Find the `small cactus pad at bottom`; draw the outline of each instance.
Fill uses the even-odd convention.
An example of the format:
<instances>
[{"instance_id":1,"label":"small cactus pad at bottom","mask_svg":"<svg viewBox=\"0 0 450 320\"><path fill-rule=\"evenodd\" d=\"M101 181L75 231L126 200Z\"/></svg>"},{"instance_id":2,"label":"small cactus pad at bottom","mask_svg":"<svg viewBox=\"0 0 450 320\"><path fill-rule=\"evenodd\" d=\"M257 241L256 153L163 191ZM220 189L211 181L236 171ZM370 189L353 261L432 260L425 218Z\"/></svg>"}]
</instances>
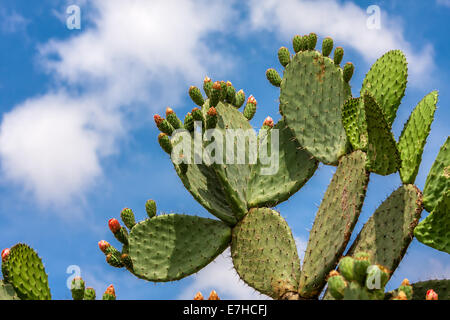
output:
<instances>
[{"instance_id":1,"label":"small cactus pad at bottom","mask_svg":"<svg viewBox=\"0 0 450 320\"><path fill-rule=\"evenodd\" d=\"M234 227L232 232L231 253L234 266L241 279L246 283L260 292L276 299L282 298L285 294L297 291L300 272L300 263L295 242L290 229L285 220L281 217L279 213L268 208L260 208L256 209L251 209L247 215Z\"/></svg>"}]
</instances>

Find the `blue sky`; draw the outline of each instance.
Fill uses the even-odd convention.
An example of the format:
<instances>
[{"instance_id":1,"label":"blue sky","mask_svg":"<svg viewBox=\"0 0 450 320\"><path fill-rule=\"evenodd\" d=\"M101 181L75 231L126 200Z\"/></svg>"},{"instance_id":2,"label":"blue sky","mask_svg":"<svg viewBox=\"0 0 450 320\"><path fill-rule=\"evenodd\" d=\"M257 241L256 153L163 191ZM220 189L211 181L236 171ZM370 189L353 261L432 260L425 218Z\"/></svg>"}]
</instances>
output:
<instances>
[{"instance_id":1,"label":"blue sky","mask_svg":"<svg viewBox=\"0 0 450 320\"><path fill-rule=\"evenodd\" d=\"M107 264L96 243L102 239L118 245L106 225L109 218L118 217L123 207L133 208L139 220L145 217L144 203L149 197L156 200L160 211L192 214L211 217L183 187L165 153L160 149L152 116L170 106L181 116L194 107L187 94L190 85L201 86L205 74L216 80L230 80L235 87L255 96L258 101L258 111L251 124L258 128L268 114L278 121L278 91L265 80L265 69L274 67L281 71L276 52L281 45L291 48L291 39L295 34L318 33L320 40L329 35L345 49L344 62L353 61L355 73L351 81L354 96L358 96L362 81L371 64L386 51L399 48L407 54L409 73L408 86L393 127L397 139L413 107L430 91L439 89L439 103L416 183L422 189L428 172L439 149L449 135L450 67L447 28L450 15L450 1L339 1L335 0L301 1L187 1L62 1L46 0L37 2L0 0L0 249L25 241L43 257L54 299L70 299L70 292L66 286L68 266L76 265L80 267L82 277L101 294L113 282L119 299L191 299L198 290L206 294L213 288L225 299L265 298L247 287L238 278L226 253L198 274L173 283L153 284L135 278L123 269L114 269ZM290 225L302 252L305 247L317 208L335 168L321 165L319 170L303 189L277 208ZM450 277L450 256L414 241L388 286L394 289L405 277L412 281ZM372 174L362 214L354 232L354 237L376 208L401 183L398 174L383 177ZM75 3L81 7L81 30L69 30L66 26L66 7ZM366 23L370 15L365 10L371 5L378 5L381 11L380 29L368 29Z\"/></svg>"}]
</instances>

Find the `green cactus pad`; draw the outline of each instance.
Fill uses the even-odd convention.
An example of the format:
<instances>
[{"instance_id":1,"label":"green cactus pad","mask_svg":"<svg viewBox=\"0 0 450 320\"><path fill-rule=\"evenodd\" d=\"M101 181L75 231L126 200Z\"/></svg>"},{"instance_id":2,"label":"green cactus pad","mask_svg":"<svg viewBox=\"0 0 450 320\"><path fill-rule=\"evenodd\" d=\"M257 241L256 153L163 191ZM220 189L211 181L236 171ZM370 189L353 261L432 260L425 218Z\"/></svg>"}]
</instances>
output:
<instances>
[{"instance_id":1,"label":"green cactus pad","mask_svg":"<svg viewBox=\"0 0 450 320\"><path fill-rule=\"evenodd\" d=\"M363 203L369 179L369 175L365 168L366 156L363 151L356 151L342 158L321 203L312 228L305 254L299 292L301 296L308 298L317 297L322 290L329 272L334 269L346 246L359 216Z\"/></svg>"},{"instance_id":2,"label":"green cactus pad","mask_svg":"<svg viewBox=\"0 0 450 320\"><path fill-rule=\"evenodd\" d=\"M374 63L364 79L361 91L361 96L364 96L366 92L369 92L375 99L383 111L388 125L391 126L396 116L397 111L405 92L407 80L407 63L404 54L399 50L394 50L386 53Z\"/></svg>"},{"instance_id":3,"label":"green cactus pad","mask_svg":"<svg viewBox=\"0 0 450 320\"><path fill-rule=\"evenodd\" d=\"M4 282L5 281L0 280L0 300L20 300L15 291L12 285L9 284Z\"/></svg>"},{"instance_id":4,"label":"green cactus pad","mask_svg":"<svg viewBox=\"0 0 450 320\"><path fill-rule=\"evenodd\" d=\"M243 133L247 133L253 136L256 144L256 133L245 117L233 105L223 102L219 102L216 108L218 116L218 121L216 129L222 131L224 139L224 155L223 164L218 164L211 166L215 171L226 193L229 197L229 202L233 210L234 215L239 219L247 213L247 207L246 194L252 166L249 157L249 145L247 139L244 140L244 144L240 146L236 143ZM233 140L234 144L233 149L235 153L231 164L227 160L226 155L228 135L232 131L227 129L242 130L242 133L236 132L236 136ZM245 147L245 158L243 163L237 163L239 160L236 153L241 150ZM209 109L207 101L203 107L204 114Z\"/></svg>"},{"instance_id":5,"label":"green cactus pad","mask_svg":"<svg viewBox=\"0 0 450 320\"><path fill-rule=\"evenodd\" d=\"M285 122L282 118L270 131L261 130L259 136L260 145L264 143L267 147L268 152L271 152L271 135L274 129L278 129L279 141L278 164L278 170L275 174L263 175L262 170L270 168L270 164L263 164L259 161L252 169L251 177L248 186L247 200L249 208L256 207L272 207L286 200L297 191L311 178L318 166L318 161L313 158L306 150L302 149L298 142L294 139L292 131L286 126Z\"/></svg>"},{"instance_id":6,"label":"green cactus pad","mask_svg":"<svg viewBox=\"0 0 450 320\"><path fill-rule=\"evenodd\" d=\"M14 288L19 298L25 300L51 300L51 295L48 283L48 278L43 265L42 261L34 250L27 245L19 243L12 247L8 258L2 265L3 271L7 272L7 277L8 281Z\"/></svg>"},{"instance_id":7,"label":"green cactus pad","mask_svg":"<svg viewBox=\"0 0 450 320\"><path fill-rule=\"evenodd\" d=\"M300 272L300 264L294 239L291 231L285 220L277 212L267 208L260 208L258 209L251 209L247 215L234 227L232 231L231 254L235 268L241 279L246 283L260 292L276 299L282 298L287 293L297 291Z\"/></svg>"},{"instance_id":8,"label":"green cactus pad","mask_svg":"<svg viewBox=\"0 0 450 320\"><path fill-rule=\"evenodd\" d=\"M231 230L227 225L220 221L193 216L177 214L169 214L155 217L136 224L130 234L129 254L132 260L135 274L139 277L150 281L163 282L181 279L198 271L211 262L228 247L231 237Z\"/></svg>"},{"instance_id":9,"label":"green cactus pad","mask_svg":"<svg viewBox=\"0 0 450 320\"><path fill-rule=\"evenodd\" d=\"M441 148L431 168L426 180L424 190L424 207L428 212L432 212L437 205L444 192L449 189L450 179L450 137L446 137L448 138Z\"/></svg>"},{"instance_id":10,"label":"green cactus pad","mask_svg":"<svg viewBox=\"0 0 450 320\"><path fill-rule=\"evenodd\" d=\"M422 195L419 189L413 185L403 185L393 192L378 208L365 224L352 245L347 254L353 256L360 252L365 252L369 254L373 263L386 267L392 274L395 270L406 252L409 245L413 238L413 231L419 220L422 210Z\"/></svg>"},{"instance_id":11,"label":"green cactus pad","mask_svg":"<svg viewBox=\"0 0 450 320\"><path fill-rule=\"evenodd\" d=\"M427 291L430 289L434 290L438 295L438 300L450 300L450 279L444 279L440 280L431 280L418 282L412 284L413 290L413 300L425 300Z\"/></svg>"},{"instance_id":12,"label":"green cactus pad","mask_svg":"<svg viewBox=\"0 0 450 320\"><path fill-rule=\"evenodd\" d=\"M383 113L374 99L370 94L365 94L363 99L364 103L364 109L367 126L367 148L368 162L367 164L369 171L382 175L388 175L394 173L399 169L401 161L394 137L384 117L379 115Z\"/></svg>"},{"instance_id":13,"label":"green cactus pad","mask_svg":"<svg viewBox=\"0 0 450 320\"><path fill-rule=\"evenodd\" d=\"M362 111L363 105L361 98L349 98L344 104L342 108L342 122L348 138L354 150L365 150L367 143L367 126L362 127L365 122L364 118L361 122L361 117L365 117L360 113L364 112Z\"/></svg>"},{"instance_id":14,"label":"green cactus pad","mask_svg":"<svg viewBox=\"0 0 450 320\"><path fill-rule=\"evenodd\" d=\"M344 103L351 95L350 86L344 81L342 69L338 66L328 57L324 57L317 51L298 52L286 68L281 84L280 105L280 112L285 118L287 124L294 132L299 143L318 160L326 164L337 164L339 158L347 152L347 137L341 119L341 108Z\"/></svg>"},{"instance_id":15,"label":"green cactus pad","mask_svg":"<svg viewBox=\"0 0 450 320\"><path fill-rule=\"evenodd\" d=\"M438 95L437 91L433 91L422 99L416 107L405 125L403 130L399 139L398 148L402 162L400 170L400 176L404 184L410 184L414 183L422 159L422 155L427 138L430 132L431 126L434 116L438 99Z\"/></svg>"},{"instance_id":16,"label":"green cactus pad","mask_svg":"<svg viewBox=\"0 0 450 320\"><path fill-rule=\"evenodd\" d=\"M417 226L414 231L414 235L420 242L433 248L450 254L450 190L447 190L434 210L421 222Z\"/></svg>"},{"instance_id":17,"label":"green cactus pad","mask_svg":"<svg viewBox=\"0 0 450 320\"><path fill-rule=\"evenodd\" d=\"M192 157L190 164L187 164L188 169L184 174L179 165L174 165L175 169L183 184L195 199L212 214L228 224L233 225L237 222L227 198L227 195L218 177L213 168L203 164L195 164ZM178 134L175 134L171 141L177 141ZM193 141L194 140L192 132L190 135Z\"/></svg>"}]
</instances>

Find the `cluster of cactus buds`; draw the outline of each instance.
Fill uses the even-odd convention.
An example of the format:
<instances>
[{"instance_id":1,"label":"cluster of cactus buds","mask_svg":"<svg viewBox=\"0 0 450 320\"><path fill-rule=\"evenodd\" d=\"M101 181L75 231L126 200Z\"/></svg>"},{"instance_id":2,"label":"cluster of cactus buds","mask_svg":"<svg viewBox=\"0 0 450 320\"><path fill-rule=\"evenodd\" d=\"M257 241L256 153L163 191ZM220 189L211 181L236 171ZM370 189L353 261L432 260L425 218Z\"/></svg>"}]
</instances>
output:
<instances>
[{"instance_id":1,"label":"cluster of cactus buds","mask_svg":"<svg viewBox=\"0 0 450 320\"><path fill-rule=\"evenodd\" d=\"M208 300L220 300L219 296L218 295L215 290L212 290L208 298ZM204 300L204 298L201 292L197 292L197 294L195 295L193 300Z\"/></svg>"}]
</instances>

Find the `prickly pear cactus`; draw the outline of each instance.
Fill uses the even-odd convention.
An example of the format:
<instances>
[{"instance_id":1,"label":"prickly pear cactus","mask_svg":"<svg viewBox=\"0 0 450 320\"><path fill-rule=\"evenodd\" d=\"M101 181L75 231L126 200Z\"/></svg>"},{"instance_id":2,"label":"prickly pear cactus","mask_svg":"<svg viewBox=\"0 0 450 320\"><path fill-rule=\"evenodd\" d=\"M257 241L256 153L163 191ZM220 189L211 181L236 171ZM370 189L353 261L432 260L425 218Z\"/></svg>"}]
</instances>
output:
<instances>
[{"instance_id":1,"label":"prickly pear cactus","mask_svg":"<svg viewBox=\"0 0 450 320\"><path fill-rule=\"evenodd\" d=\"M345 50L338 45L333 52L334 42L329 36L322 41L322 51L315 50L318 40L317 34L312 33L303 36L297 35L292 40L294 53L284 46L278 50L278 59L283 69L282 76L273 68L267 69L266 76L271 85L280 89L279 110L282 117L276 124L269 115L258 133L250 123L258 109L257 99L251 95L247 99L243 90L236 91L230 81L214 81L206 76L203 83L204 96L199 88L191 86L188 92L195 106L181 121L172 108L167 108L165 118L155 114L155 123L160 132L157 139L183 184L193 197L217 219L210 219L178 214L157 215L155 201L146 201L147 219L137 223L130 208L121 212L124 227L115 219L110 220L109 227L122 246L120 251L105 241L100 241L99 246L111 266L126 269L139 278L157 282L178 280L198 271L211 262L230 245L234 267L242 280L255 289L275 299L319 299L327 282L328 289L323 298L350 299L386 299L384 287L399 264L414 236L432 247L448 252L449 241L448 210L448 140L441 150L428 176L424 192L414 185L437 105L438 96L435 90L421 100L405 124L398 142L391 131L407 84L407 65L405 55L399 50L389 51L375 62L363 80L359 97L352 97L350 83L356 67L350 62L341 65ZM300 190L312 177L319 164L338 166L317 213L310 235L303 263L299 261L291 230L280 212L271 209ZM400 172L402 184L379 207L366 223L353 243L348 244L363 206L370 174L388 175ZM388 295L395 300L415 299L415 284L404 281L397 291ZM379 288L368 287L367 280L376 277L382 282ZM416 228L424 208L432 213Z\"/></svg>"},{"instance_id":2,"label":"prickly pear cactus","mask_svg":"<svg viewBox=\"0 0 450 320\"><path fill-rule=\"evenodd\" d=\"M3 249L1 254L2 262L2 268L3 280L0 280L0 300L51 300L50 288L48 286L48 277L46 273L41 259L34 250L25 244L20 243L10 248ZM75 277L71 283L70 288L73 300L95 300L96 295L94 289L90 287L85 288L85 281L80 277ZM112 291L115 299L115 293L111 284Z\"/></svg>"}]
</instances>

